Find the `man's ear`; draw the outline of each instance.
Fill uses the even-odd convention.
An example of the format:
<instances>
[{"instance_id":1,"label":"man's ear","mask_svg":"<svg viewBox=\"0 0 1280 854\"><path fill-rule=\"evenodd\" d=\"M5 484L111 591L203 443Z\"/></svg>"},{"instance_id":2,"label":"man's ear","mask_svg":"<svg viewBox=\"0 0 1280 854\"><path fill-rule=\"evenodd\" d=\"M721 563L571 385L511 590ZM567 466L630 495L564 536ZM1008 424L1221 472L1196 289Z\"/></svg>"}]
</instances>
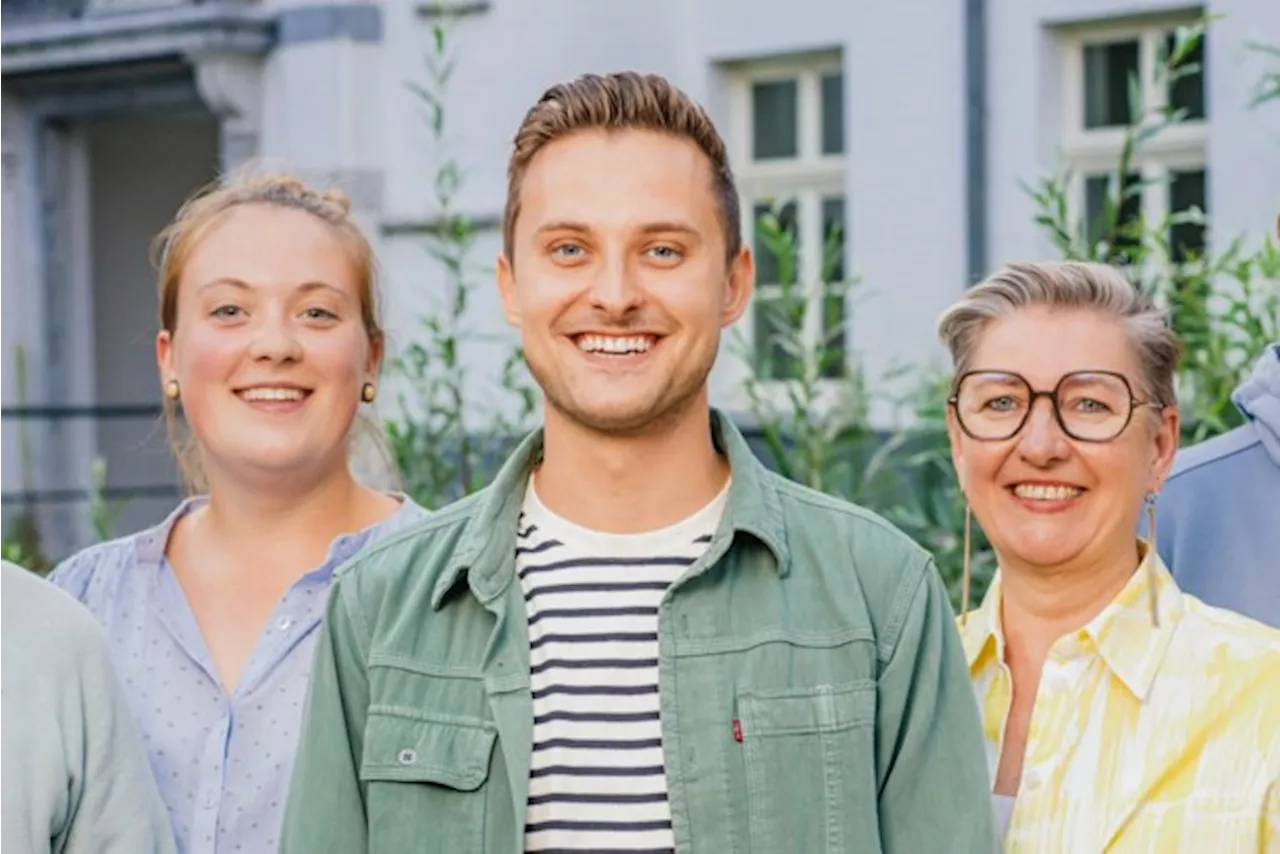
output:
<instances>
[{"instance_id":1,"label":"man's ear","mask_svg":"<svg viewBox=\"0 0 1280 854\"><path fill-rule=\"evenodd\" d=\"M727 281L722 304L721 321L722 327L728 327L740 319L750 302L754 291L755 273L754 257L749 246L743 245L737 254L729 263Z\"/></svg>"},{"instance_id":2,"label":"man's ear","mask_svg":"<svg viewBox=\"0 0 1280 854\"><path fill-rule=\"evenodd\" d=\"M514 271L513 267L505 252L499 252L496 263L496 278L506 320L511 326L520 327L521 317L515 292Z\"/></svg>"}]
</instances>

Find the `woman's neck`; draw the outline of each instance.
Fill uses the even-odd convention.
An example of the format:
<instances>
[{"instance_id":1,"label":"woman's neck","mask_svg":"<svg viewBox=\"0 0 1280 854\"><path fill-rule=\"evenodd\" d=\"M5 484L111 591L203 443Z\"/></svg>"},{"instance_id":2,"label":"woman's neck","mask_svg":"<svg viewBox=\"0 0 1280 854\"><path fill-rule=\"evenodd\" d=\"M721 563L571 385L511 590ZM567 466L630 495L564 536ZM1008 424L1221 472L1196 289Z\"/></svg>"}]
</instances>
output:
<instances>
[{"instance_id":1,"label":"woman's neck","mask_svg":"<svg viewBox=\"0 0 1280 854\"><path fill-rule=\"evenodd\" d=\"M1023 566L1015 562L1002 563L1001 620L1008 659L1033 663L1037 670L1058 638L1083 628L1110 604L1130 580L1139 563L1139 554L1135 547L1114 552L1108 557L1051 568Z\"/></svg>"},{"instance_id":2,"label":"woman's neck","mask_svg":"<svg viewBox=\"0 0 1280 854\"><path fill-rule=\"evenodd\" d=\"M211 478L207 504L200 513L198 538L218 552L229 552L255 558L251 561L237 560L233 565L273 565L281 567L316 566L322 561L332 541L339 535L360 530L391 515L399 507L396 499L361 486L344 467L331 476L308 483L269 491L231 478Z\"/></svg>"}]
</instances>

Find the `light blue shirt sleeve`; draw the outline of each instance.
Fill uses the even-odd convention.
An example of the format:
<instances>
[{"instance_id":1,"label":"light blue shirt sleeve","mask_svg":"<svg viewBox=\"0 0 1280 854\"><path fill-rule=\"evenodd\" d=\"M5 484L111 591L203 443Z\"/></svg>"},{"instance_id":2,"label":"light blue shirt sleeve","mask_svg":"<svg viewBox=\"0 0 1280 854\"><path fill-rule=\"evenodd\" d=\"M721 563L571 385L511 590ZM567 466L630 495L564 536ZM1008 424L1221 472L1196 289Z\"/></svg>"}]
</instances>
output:
<instances>
[{"instance_id":1,"label":"light blue shirt sleeve","mask_svg":"<svg viewBox=\"0 0 1280 854\"><path fill-rule=\"evenodd\" d=\"M3 850L68 854L171 854L176 850L172 830L110 659L103 633L90 614L65 593L23 569L7 563L3 565L3 749Z\"/></svg>"}]
</instances>

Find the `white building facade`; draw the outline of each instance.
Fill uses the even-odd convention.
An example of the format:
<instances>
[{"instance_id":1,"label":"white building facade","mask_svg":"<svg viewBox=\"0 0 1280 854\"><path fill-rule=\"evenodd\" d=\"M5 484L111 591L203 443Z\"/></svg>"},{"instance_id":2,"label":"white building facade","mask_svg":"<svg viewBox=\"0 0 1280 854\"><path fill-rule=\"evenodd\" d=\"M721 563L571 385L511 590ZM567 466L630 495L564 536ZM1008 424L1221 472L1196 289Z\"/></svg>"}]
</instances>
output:
<instances>
[{"instance_id":1,"label":"white building facade","mask_svg":"<svg viewBox=\"0 0 1280 854\"><path fill-rule=\"evenodd\" d=\"M131 496L116 525L120 532L155 521L177 500L176 479L157 414L161 395L153 357L157 307L147 243L189 193L246 159L259 158L346 188L381 257L384 312L393 347L414 339L442 279L422 245L435 216L430 188L444 157L456 159L466 170L458 205L481 230L475 260L487 264L498 250L509 142L525 111L548 85L584 72L632 69L664 73L710 110L729 144L747 212L775 203L795 226L802 270L813 270L834 236L840 269L860 281L850 305L813 287L814 317L848 316L843 346L873 380L895 365L938 359L934 319L965 287L1001 261L1054 256L1024 187L1067 163L1081 174L1076 201L1082 211L1100 187L1089 176L1114 168L1128 72L1145 78L1172 29L1205 13L1223 16L1210 27L1202 73L1148 99L1173 98L1190 119L1136 167L1153 182L1141 200L1148 213L1199 206L1213 216L1214 234L1258 240L1275 222L1280 199L1280 105L1249 106L1267 63L1247 42L1280 43L1280 5L1271 0L1225 0L1197 8L1151 0L968 0L964 2L856 3L849 0L649 0L499 0L457 3L248 0L6 0L3 4L3 482L5 515L33 508L49 553L58 557L94 538L84 500L92 460L105 458L111 494ZM434 27L446 18L457 64L446 94L447 152L435 145L409 82L423 83ZM514 338L503 325L494 288L484 287L471 305L466 362L482 375L495 378ZM727 343L713 378L714 403L742 413L744 364ZM761 258L760 301L774 294L770 258ZM759 328L751 311L733 335L750 341ZM776 366L780 354L760 352L761 363Z\"/></svg>"}]
</instances>

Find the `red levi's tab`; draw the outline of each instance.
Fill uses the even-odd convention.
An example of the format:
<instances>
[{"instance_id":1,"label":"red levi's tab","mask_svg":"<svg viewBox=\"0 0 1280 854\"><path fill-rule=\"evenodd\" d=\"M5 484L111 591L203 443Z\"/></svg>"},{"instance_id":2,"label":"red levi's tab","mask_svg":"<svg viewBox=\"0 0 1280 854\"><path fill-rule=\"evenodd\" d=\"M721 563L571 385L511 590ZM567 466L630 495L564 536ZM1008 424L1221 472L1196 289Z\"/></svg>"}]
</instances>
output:
<instances>
[{"instance_id":1,"label":"red levi's tab","mask_svg":"<svg viewBox=\"0 0 1280 854\"><path fill-rule=\"evenodd\" d=\"M733 736L735 741L739 743L743 742L743 734L741 721L735 718L732 722Z\"/></svg>"}]
</instances>

